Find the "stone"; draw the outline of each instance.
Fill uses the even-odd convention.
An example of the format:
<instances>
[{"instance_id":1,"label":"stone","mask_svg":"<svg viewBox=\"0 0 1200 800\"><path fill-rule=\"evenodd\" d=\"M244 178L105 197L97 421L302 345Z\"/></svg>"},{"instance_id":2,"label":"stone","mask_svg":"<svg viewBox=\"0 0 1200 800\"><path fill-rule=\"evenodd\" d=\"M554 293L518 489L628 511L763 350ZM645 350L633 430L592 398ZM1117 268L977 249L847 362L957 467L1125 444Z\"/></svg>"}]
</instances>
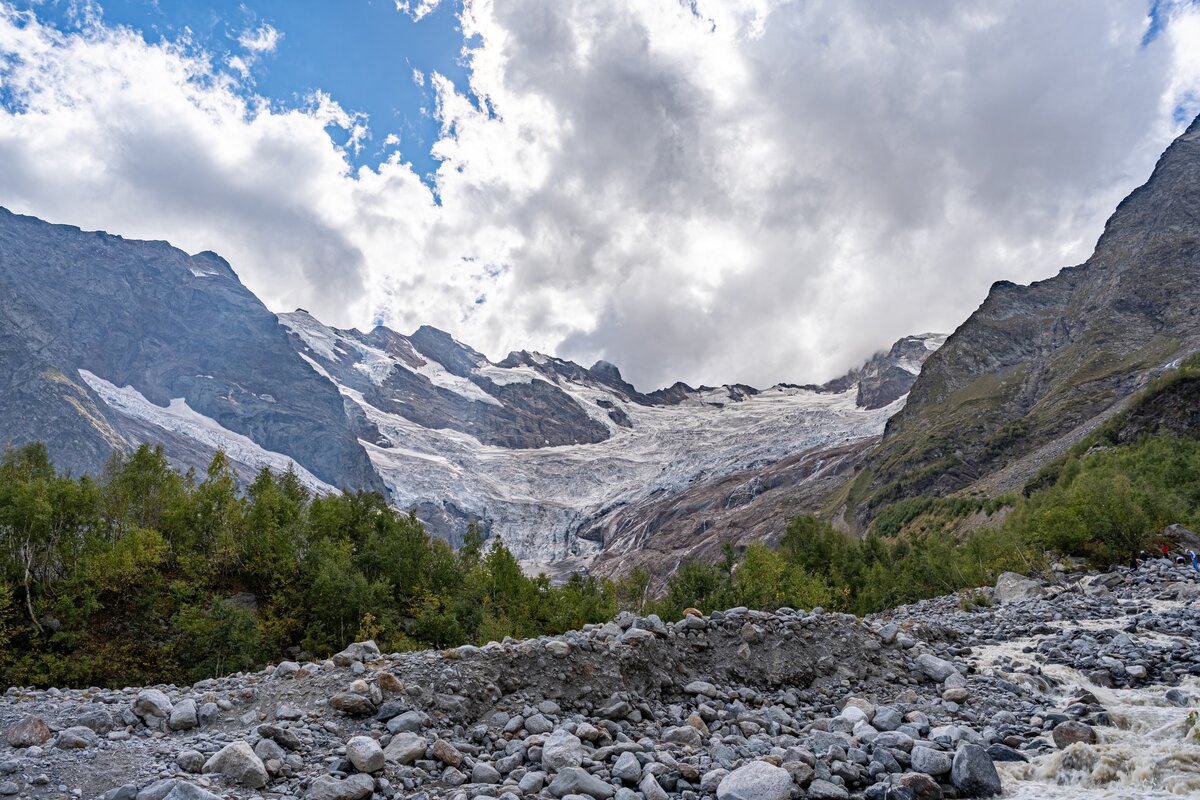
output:
<instances>
[{"instance_id":1,"label":"stone","mask_svg":"<svg viewBox=\"0 0 1200 800\"><path fill-rule=\"evenodd\" d=\"M490 764L481 761L476 763L472 769L470 776L470 782L477 784L498 784L502 782L502 777L498 770Z\"/></svg>"},{"instance_id":2,"label":"stone","mask_svg":"<svg viewBox=\"0 0 1200 800\"><path fill-rule=\"evenodd\" d=\"M700 747L703 743L703 739L699 730L692 726L686 725L684 726L671 728L665 731L662 737L662 741L684 745L692 747Z\"/></svg>"},{"instance_id":3,"label":"stone","mask_svg":"<svg viewBox=\"0 0 1200 800\"><path fill-rule=\"evenodd\" d=\"M541 761L543 768L552 771L560 770L569 766L580 766L583 759L583 746L580 739L565 729L558 729L551 733L544 741Z\"/></svg>"},{"instance_id":4,"label":"stone","mask_svg":"<svg viewBox=\"0 0 1200 800\"><path fill-rule=\"evenodd\" d=\"M196 702L192 698L187 698L174 705L168 717L168 725L174 731L189 730L198 726L198 711Z\"/></svg>"},{"instance_id":5,"label":"stone","mask_svg":"<svg viewBox=\"0 0 1200 800\"><path fill-rule=\"evenodd\" d=\"M95 708L81 714L76 721L76 725L81 725L89 728L98 734L103 735L108 733L113 730L114 726L113 718L107 709L99 708Z\"/></svg>"},{"instance_id":6,"label":"stone","mask_svg":"<svg viewBox=\"0 0 1200 800\"><path fill-rule=\"evenodd\" d=\"M456 768L461 765L463 761L463 754L449 742L442 739L437 739L433 745L432 749L432 753L434 757L443 763Z\"/></svg>"},{"instance_id":7,"label":"stone","mask_svg":"<svg viewBox=\"0 0 1200 800\"><path fill-rule=\"evenodd\" d=\"M642 773L642 765L633 752L622 752L612 769L612 776L630 786L636 785Z\"/></svg>"},{"instance_id":8,"label":"stone","mask_svg":"<svg viewBox=\"0 0 1200 800\"><path fill-rule=\"evenodd\" d=\"M914 746L911 752L911 764L913 770L936 777L948 774L951 770L952 764L952 755L929 747L919 746Z\"/></svg>"},{"instance_id":9,"label":"stone","mask_svg":"<svg viewBox=\"0 0 1200 800\"><path fill-rule=\"evenodd\" d=\"M186 772L196 774L201 773L206 759L203 753L193 749L189 749L180 752L176 757L176 763L178 767Z\"/></svg>"},{"instance_id":10,"label":"stone","mask_svg":"<svg viewBox=\"0 0 1200 800\"><path fill-rule=\"evenodd\" d=\"M645 800L668 800L668 794L663 789L654 775L647 773L638 785L642 795Z\"/></svg>"},{"instance_id":11,"label":"stone","mask_svg":"<svg viewBox=\"0 0 1200 800\"><path fill-rule=\"evenodd\" d=\"M995 599L1001 603L1012 603L1035 599L1044 596L1047 592L1045 585L1038 581L1013 572L1005 572L998 577L995 587Z\"/></svg>"},{"instance_id":12,"label":"stone","mask_svg":"<svg viewBox=\"0 0 1200 800\"><path fill-rule=\"evenodd\" d=\"M385 760L403 765L410 765L419 759L423 758L427 745L425 738L419 735L408 732L402 732L395 735L383 752Z\"/></svg>"},{"instance_id":13,"label":"stone","mask_svg":"<svg viewBox=\"0 0 1200 800\"><path fill-rule=\"evenodd\" d=\"M352 644L344 650L334 655L331 659L335 665L345 667L355 662L363 662L379 658L381 654L377 644L371 640Z\"/></svg>"},{"instance_id":14,"label":"stone","mask_svg":"<svg viewBox=\"0 0 1200 800\"><path fill-rule=\"evenodd\" d=\"M908 789L916 800L942 800L943 794L941 787L931 776L918 772L908 772L900 776L897 780L898 786Z\"/></svg>"},{"instance_id":15,"label":"stone","mask_svg":"<svg viewBox=\"0 0 1200 800\"><path fill-rule=\"evenodd\" d=\"M269 776L264 764L246 741L239 740L228 744L210 758L204 765L202 771L207 774L217 773L230 782L250 788L263 788L268 782Z\"/></svg>"},{"instance_id":16,"label":"stone","mask_svg":"<svg viewBox=\"0 0 1200 800\"><path fill-rule=\"evenodd\" d=\"M985 798L999 795L1002 790L1001 781L990 756L981 746L973 744L965 744L960 746L954 756L951 773L951 782L958 791L960 798Z\"/></svg>"},{"instance_id":17,"label":"stone","mask_svg":"<svg viewBox=\"0 0 1200 800\"><path fill-rule=\"evenodd\" d=\"M424 725L424 715L420 712L413 710L409 710L402 713L388 720L386 728L389 732L395 734L403 732L408 732L415 733L420 731Z\"/></svg>"},{"instance_id":18,"label":"stone","mask_svg":"<svg viewBox=\"0 0 1200 800\"><path fill-rule=\"evenodd\" d=\"M1097 744L1098 738L1095 730L1087 724L1071 720L1059 724L1052 730L1052 738L1056 747L1060 749L1064 749L1072 744L1080 742L1091 745Z\"/></svg>"},{"instance_id":19,"label":"stone","mask_svg":"<svg viewBox=\"0 0 1200 800\"><path fill-rule=\"evenodd\" d=\"M134 713L144 719L150 718L167 719L171 712L173 705L169 699L162 691L155 689L143 689L138 694L132 705Z\"/></svg>"},{"instance_id":20,"label":"stone","mask_svg":"<svg viewBox=\"0 0 1200 800\"><path fill-rule=\"evenodd\" d=\"M585 795L598 800L607 800L615 795L614 787L596 776L577 766L568 766L559 771L547 789L550 794L557 798L563 798L569 795Z\"/></svg>"},{"instance_id":21,"label":"stone","mask_svg":"<svg viewBox=\"0 0 1200 800\"><path fill-rule=\"evenodd\" d=\"M717 788L717 800L786 800L791 796L792 778L786 770L763 761L754 761L735 770L724 777Z\"/></svg>"},{"instance_id":22,"label":"stone","mask_svg":"<svg viewBox=\"0 0 1200 800\"><path fill-rule=\"evenodd\" d=\"M163 800L223 800L220 796L212 793L199 786L181 780L175 782L170 792L165 795Z\"/></svg>"},{"instance_id":23,"label":"stone","mask_svg":"<svg viewBox=\"0 0 1200 800\"><path fill-rule=\"evenodd\" d=\"M97 746L100 742L99 736L90 728L83 726L73 726L60 732L55 746L60 749L84 749Z\"/></svg>"},{"instance_id":24,"label":"stone","mask_svg":"<svg viewBox=\"0 0 1200 800\"><path fill-rule=\"evenodd\" d=\"M370 697L353 692L340 692L329 698L329 705L335 709L349 716L369 716L375 714L376 708Z\"/></svg>"},{"instance_id":25,"label":"stone","mask_svg":"<svg viewBox=\"0 0 1200 800\"><path fill-rule=\"evenodd\" d=\"M940 683L944 681L951 675L958 672L952 663L931 654L922 654L916 658L917 669L932 680Z\"/></svg>"},{"instance_id":26,"label":"stone","mask_svg":"<svg viewBox=\"0 0 1200 800\"><path fill-rule=\"evenodd\" d=\"M822 779L812 780L808 788L806 797L810 800L847 800L849 793L844 787Z\"/></svg>"},{"instance_id":27,"label":"stone","mask_svg":"<svg viewBox=\"0 0 1200 800\"><path fill-rule=\"evenodd\" d=\"M49 728L41 718L28 714L8 729L5 736L6 743L12 748L25 748L39 746L49 740L52 734Z\"/></svg>"},{"instance_id":28,"label":"stone","mask_svg":"<svg viewBox=\"0 0 1200 800\"><path fill-rule=\"evenodd\" d=\"M570 645L566 642L561 640L553 639L546 643L546 650L553 656L557 658L565 658L570 652Z\"/></svg>"},{"instance_id":29,"label":"stone","mask_svg":"<svg viewBox=\"0 0 1200 800\"><path fill-rule=\"evenodd\" d=\"M312 781L304 795L305 800L362 800L371 796L375 789L375 781L371 776L363 773L358 773L341 780L331 775L323 775L316 778Z\"/></svg>"},{"instance_id":30,"label":"stone","mask_svg":"<svg viewBox=\"0 0 1200 800\"><path fill-rule=\"evenodd\" d=\"M366 773L376 772L383 769L385 762L384 751L376 740L368 736L355 736L346 743L346 756L358 771Z\"/></svg>"}]
</instances>

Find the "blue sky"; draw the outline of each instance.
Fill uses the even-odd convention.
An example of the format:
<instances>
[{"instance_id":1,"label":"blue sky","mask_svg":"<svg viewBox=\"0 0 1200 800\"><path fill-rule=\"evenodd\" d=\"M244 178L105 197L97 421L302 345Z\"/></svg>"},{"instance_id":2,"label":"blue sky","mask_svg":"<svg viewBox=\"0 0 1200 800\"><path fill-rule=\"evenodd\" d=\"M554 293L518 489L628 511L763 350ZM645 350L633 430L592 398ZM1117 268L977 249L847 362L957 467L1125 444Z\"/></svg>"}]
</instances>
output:
<instances>
[{"instance_id":1,"label":"blue sky","mask_svg":"<svg viewBox=\"0 0 1200 800\"><path fill-rule=\"evenodd\" d=\"M457 16L462 7L456 2L443 2L418 21L397 9L394 0L338 0L334 2L300 2L289 0L106 0L92 6L104 24L126 26L139 31L148 42L178 41L189 32L196 46L219 58L222 54L244 56L247 52L238 39L268 24L281 34L274 52L264 54L251 65L248 89L286 107L301 106L312 90L324 90L348 111L368 115L371 137L358 152L347 155L357 165L377 165L395 146L384 146L388 134L396 134L403 159L412 163L417 174L427 177L437 166L429 151L438 134L439 124L432 114L435 98L427 80L423 87L414 80L414 69L425 75L436 72L452 80L461 93L467 90L467 67L462 58L463 38ZM77 30L82 21L79 0L17 0L15 7L35 10L39 18L65 31ZM331 130L331 135L342 144L348 136L344 131Z\"/></svg>"}]
</instances>

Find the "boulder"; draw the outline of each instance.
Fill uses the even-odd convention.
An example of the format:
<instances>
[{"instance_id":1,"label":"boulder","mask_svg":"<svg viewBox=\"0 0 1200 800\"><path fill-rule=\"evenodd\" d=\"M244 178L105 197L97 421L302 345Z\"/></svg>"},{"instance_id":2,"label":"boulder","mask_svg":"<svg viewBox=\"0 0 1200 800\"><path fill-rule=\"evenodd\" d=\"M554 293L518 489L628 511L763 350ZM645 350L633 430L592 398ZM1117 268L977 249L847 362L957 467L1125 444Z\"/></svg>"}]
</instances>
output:
<instances>
[{"instance_id":1,"label":"boulder","mask_svg":"<svg viewBox=\"0 0 1200 800\"><path fill-rule=\"evenodd\" d=\"M1043 582L1012 572L1005 572L998 577L995 587L995 597L998 602L1003 603L1021 602L1042 597L1048 592Z\"/></svg>"},{"instance_id":2,"label":"boulder","mask_svg":"<svg viewBox=\"0 0 1200 800\"><path fill-rule=\"evenodd\" d=\"M952 767L952 756L945 752L928 747L920 746L914 746L911 752L911 762L913 770L935 777L943 776L950 772Z\"/></svg>"},{"instance_id":3,"label":"boulder","mask_svg":"<svg viewBox=\"0 0 1200 800\"><path fill-rule=\"evenodd\" d=\"M571 766L577 767L581 765L583 758L583 746L580 739L564 729L558 729L549 735L543 744L542 763L543 768L552 771L559 770Z\"/></svg>"},{"instance_id":4,"label":"boulder","mask_svg":"<svg viewBox=\"0 0 1200 800\"><path fill-rule=\"evenodd\" d=\"M369 716L375 714L376 708L370 697L353 692L342 692L329 697L329 705L335 709L349 716Z\"/></svg>"},{"instance_id":5,"label":"boulder","mask_svg":"<svg viewBox=\"0 0 1200 800\"><path fill-rule=\"evenodd\" d=\"M133 703L132 708L135 714L144 719L150 718L167 719L171 712L173 706L170 700L162 691L155 689L144 689L138 693Z\"/></svg>"},{"instance_id":6,"label":"boulder","mask_svg":"<svg viewBox=\"0 0 1200 800\"><path fill-rule=\"evenodd\" d=\"M368 736L356 736L348 741L346 747L346 756L358 771L366 773L375 772L384 768L385 762L384 751L376 740Z\"/></svg>"},{"instance_id":7,"label":"boulder","mask_svg":"<svg viewBox=\"0 0 1200 800\"><path fill-rule=\"evenodd\" d=\"M1097 744L1098 738L1094 728L1084 723L1070 720L1061 723L1053 729L1052 737L1056 747L1064 749L1072 744L1079 742L1091 745Z\"/></svg>"},{"instance_id":8,"label":"boulder","mask_svg":"<svg viewBox=\"0 0 1200 800\"><path fill-rule=\"evenodd\" d=\"M369 797L374 793L375 781L369 774L357 773L342 780L330 775L323 775L316 778L311 782L304 796L306 800L362 800Z\"/></svg>"},{"instance_id":9,"label":"boulder","mask_svg":"<svg viewBox=\"0 0 1200 800\"><path fill-rule=\"evenodd\" d=\"M344 650L332 656L333 663L337 666L348 666L355 662L363 662L379 658L381 654L377 644L372 640L352 644Z\"/></svg>"},{"instance_id":10,"label":"boulder","mask_svg":"<svg viewBox=\"0 0 1200 800\"><path fill-rule=\"evenodd\" d=\"M941 683L952 675L957 673L957 668L950 662L927 653L916 657L916 667L923 674L935 681Z\"/></svg>"},{"instance_id":11,"label":"boulder","mask_svg":"<svg viewBox=\"0 0 1200 800\"><path fill-rule=\"evenodd\" d=\"M267 784L269 777L264 764L247 742L239 740L227 745L211 757L202 767L205 774L217 773L230 782L250 788L262 788Z\"/></svg>"},{"instance_id":12,"label":"boulder","mask_svg":"<svg viewBox=\"0 0 1200 800\"><path fill-rule=\"evenodd\" d=\"M85 749L98 745L100 740L97 734L90 728L83 726L73 726L60 732L55 746L60 749Z\"/></svg>"},{"instance_id":13,"label":"boulder","mask_svg":"<svg viewBox=\"0 0 1200 800\"><path fill-rule=\"evenodd\" d=\"M568 795L585 795L598 800L606 800L613 797L615 793L613 786L578 766L568 766L559 771L547 789L551 795L557 798L562 798Z\"/></svg>"},{"instance_id":14,"label":"boulder","mask_svg":"<svg viewBox=\"0 0 1200 800\"><path fill-rule=\"evenodd\" d=\"M402 732L395 735L383 752L385 760L403 765L410 765L423 757L427 746L425 738L414 733L408 732Z\"/></svg>"},{"instance_id":15,"label":"boulder","mask_svg":"<svg viewBox=\"0 0 1200 800\"><path fill-rule=\"evenodd\" d=\"M170 713L168 720L169 727L175 731L188 730L198 726L198 711L196 703L193 699L187 698L175 704Z\"/></svg>"},{"instance_id":16,"label":"boulder","mask_svg":"<svg viewBox=\"0 0 1200 800\"><path fill-rule=\"evenodd\" d=\"M960 746L954 756L951 773L951 782L962 798L985 798L999 795L1002 790L1000 778L989 755L981 746L973 744L965 744Z\"/></svg>"},{"instance_id":17,"label":"boulder","mask_svg":"<svg viewBox=\"0 0 1200 800\"><path fill-rule=\"evenodd\" d=\"M717 800L787 800L790 796L793 783L790 774L785 770L763 761L754 761L733 771L723 778L717 788Z\"/></svg>"},{"instance_id":18,"label":"boulder","mask_svg":"<svg viewBox=\"0 0 1200 800\"><path fill-rule=\"evenodd\" d=\"M14 748L25 748L42 745L49 740L52 734L48 726L41 718L28 714L7 730L5 737L6 744Z\"/></svg>"}]
</instances>

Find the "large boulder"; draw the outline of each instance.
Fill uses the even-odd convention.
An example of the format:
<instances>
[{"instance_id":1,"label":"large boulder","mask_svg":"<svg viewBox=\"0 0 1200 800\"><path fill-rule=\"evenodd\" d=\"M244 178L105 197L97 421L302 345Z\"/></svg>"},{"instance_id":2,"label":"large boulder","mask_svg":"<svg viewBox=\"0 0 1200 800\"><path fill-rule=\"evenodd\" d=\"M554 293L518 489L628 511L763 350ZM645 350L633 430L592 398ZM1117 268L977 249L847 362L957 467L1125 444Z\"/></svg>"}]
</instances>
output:
<instances>
[{"instance_id":1,"label":"large boulder","mask_svg":"<svg viewBox=\"0 0 1200 800\"><path fill-rule=\"evenodd\" d=\"M402 732L395 735L383 752L385 760L403 765L410 765L423 757L427 746L425 738L417 734L409 732Z\"/></svg>"},{"instance_id":2,"label":"large boulder","mask_svg":"<svg viewBox=\"0 0 1200 800\"><path fill-rule=\"evenodd\" d=\"M962 798L985 798L1000 795L1002 788L1001 781L990 756L981 746L973 744L964 744L959 747L954 757L951 772L951 782Z\"/></svg>"},{"instance_id":3,"label":"large boulder","mask_svg":"<svg viewBox=\"0 0 1200 800\"><path fill-rule=\"evenodd\" d=\"M52 735L48 726L41 718L28 714L7 730L5 737L6 744L14 748L25 748L43 745Z\"/></svg>"},{"instance_id":4,"label":"large boulder","mask_svg":"<svg viewBox=\"0 0 1200 800\"><path fill-rule=\"evenodd\" d=\"M1019 602L1038 598L1044 596L1047 592L1046 586L1040 581L1012 572L1005 572L998 577L995 587L995 597L998 602L1003 603Z\"/></svg>"},{"instance_id":5,"label":"large boulder","mask_svg":"<svg viewBox=\"0 0 1200 800\"><path fill-rule=\"evenodd\" d=\"M198 726L198 711L196 702L189 697L175 704L170 713L168 720L168 726L174 731L189 730Z\"/></svg>"},{"instance_id":6,"label":"large boulder","mask_svg":"<svg viewBox=\"0 0 1200 800\"><path fill-rule=\"evenodd\" d=\"M379 658L381 654L378 645L372 640L354 643L331 658L336 666L348 666L356 661L361 662Z\"/></svg>"},{"instance_id":7,"label":"large boulder","mask_svg":"<svg viewBox=\"0 0 1200 800\"><path fill-rule=\"evenodd\" d=\"M323 775L316 778L311 782L304 796L306 800L363 800L373 795L375 787L375 780L369 775L362 773L357 773L342 780L330 775Z\"/></svg>"},{"instance_id":8,"label":"large boulder","mask_svg":"<svg viewBox=\"0 0 1200 800\"><path fill-rule=\"evenodd\" d=\"M369 736L355 736L348 741L346 747L346 756L359 772L368 773L382 770L385 764L385 754L377 741Z\"/></svg>"},{"instance_id":9,"label":"large boulder","mask_svg":"<svg viewBox=\"0 0 1200 800\"><path fill-rule=\"evenodd\" d=\"M578 766L569 766L560 770L547 789L555 797L560 798L570 795L586 795L598 800L606 800L614 795L615 791L613 786Z\"/></svg>"},{"instance_id":10,"label":"large boulder","mask_svg":"<svg viewBox=\"0 0 1200 800\"><path fill-rule=\"evenodd\" d=\"M913 770L936 777L944 775L950 772L952 767L952 758L950 754L924 746L915 746L911 752L911 764Z\"/></svg>"},{"instance_id":11,"label":"large boulder","mask_svg":"<svg viewBox=\"0 0 1200 800\"><path fill-rule=\"evenodd\" d=\"M578 737L563 729L558 729L549 735L544 742L541 761L543 768L553 771L558 770L571 766L577 767L581 765L583 758L583 746L581 741Z\"/></svg>"},{"instance_id":12,"label":"large boulder","mask_svg":"<svg viewBox=\"0 0 1200 800\"><path fill-rule=\"evenodd\" d=\"M791 776L787 771L763 761L754 761L735 770L723 778L717 788L717 800L787 800L790 796L793 783Z\"/></svg>"},{"instance_id":13,"label":"large boulder","mask_svg":"<svg viewBox=\"0 0 1200 800\"><path fill-rule=\"evenodd\" d=\"M56 747L60 749L86 749L98 745L100 741L99 737L92 729L85 726L74 726L61 731L57 738Z\"/></svg>"},{"instance_id":14,"label":"large boulder","mask_svg":"<svg viewBox=\"0 0 1200 800\"><path fill-rule=\"evenodd\" d=\"M1095 730L1090 726L1081 722L1071 720L1060 723L1052 730L1052 737L1055 744L1059 749L1064 749L1072 744L1081 742L1090 745L1096 744L1098 740Z\"/></svg>"},{"instance_id":15,"label":"large boulder","mask_svg":"<svg viewBox=\"0 0 1200 800\"><path fill-rule=\"evenodd\" d=\"M133 712L145 720L149 718L164 719L169 718L173 706L170 700L162 691L155 689L143 689L137 696L132 705Z\"/></svg>"},{"instance_id":16,"label":"large boulder","mask_svg":"<svg viewBox=\"0 0 1200 800\"><path fill-rule=\"evenodd\" d=\"M227 745L211 757L203 766L203 773L217 773L230 782L250 788L261 788L267 784L269 777L264 764L246 741L237 741Z\"/></svg>"},{"instance_id":17,"label":"large boulder","mask_svg":"<svg viewBox=\"0 0 1200 800\"><path fill-rule=\"evenodd\" d=\"M931 679L939 683L943 682L952 675L957 673L957 668L950 662L927 653L917 657L916 666L919 671Z\"/></svg>"}]
</instances>

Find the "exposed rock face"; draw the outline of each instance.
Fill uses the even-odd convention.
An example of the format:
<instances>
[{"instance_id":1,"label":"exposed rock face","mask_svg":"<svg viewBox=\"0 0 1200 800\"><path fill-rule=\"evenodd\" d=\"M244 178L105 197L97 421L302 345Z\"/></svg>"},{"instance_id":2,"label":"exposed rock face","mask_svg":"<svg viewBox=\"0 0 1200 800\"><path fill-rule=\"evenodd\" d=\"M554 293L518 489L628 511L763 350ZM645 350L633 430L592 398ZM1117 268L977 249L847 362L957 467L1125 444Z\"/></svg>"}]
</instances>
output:
<instances>
[{"instance_id":1,"label":"exposed rock face","mask_svg":"<svg viewBox=\"0 0 1200 800\"><path fill-rule=\"evenodd\" d=\"M1165 151L1149 180L1119 205L1085 265L1063 269L1057 276L1025 286L998 281L983 303L926 363L903 410L890 419L883 442L853 494L860 499L859 519L865 519L886 500L916 494L942 494L966 487L1039 448L1057 456L1053 443L1092 426L1165 364L1200 347L1200 231L1194 218L1200 202L1200 119ZM1009 480L1018 486L1040 466L1034 458Z\"/></svg>"},{"instance_id":2,"label":"exposed rock face","mask_svg":"<svg viewBox=\"0 0 1200 800\"><path fill-rule=\"evenodd\" d=\"M856 401L859 406L865 408L882 408L894 402L909 392L928 357L946 341L946 335L928 333L923 335L909 336L899 340L886 352L877 353L862 366L820 387L822 391L838 393L857 386Z\"/></svg>"},{"instance_id":3,"label":"exposed rock face","mask_svg":"<svg viewBox=\"0 0 1200 800\"><path fill-rule=\"evenodd\" d=\"M113 449L124 450L141 441L163 442L177 465L204 466L217 445L224 445L236 462L242 442L246 461L256 461L257 450L275 454L281 468L290 459L327 485L382 489L367 457L345 424L345 410L339 392L298 358L277 319L239 281L228 264L212 252L191 256L162 242L133 241L15 215L0 207L0 364L4 364L0 408L6 445L43 440L57 464L78 473L100 471ZM148 425L144 415L128 413L132 405L159 408L158 425ZM262 465L242 462L248 472Z\"/></svg>"}]
</instances>

